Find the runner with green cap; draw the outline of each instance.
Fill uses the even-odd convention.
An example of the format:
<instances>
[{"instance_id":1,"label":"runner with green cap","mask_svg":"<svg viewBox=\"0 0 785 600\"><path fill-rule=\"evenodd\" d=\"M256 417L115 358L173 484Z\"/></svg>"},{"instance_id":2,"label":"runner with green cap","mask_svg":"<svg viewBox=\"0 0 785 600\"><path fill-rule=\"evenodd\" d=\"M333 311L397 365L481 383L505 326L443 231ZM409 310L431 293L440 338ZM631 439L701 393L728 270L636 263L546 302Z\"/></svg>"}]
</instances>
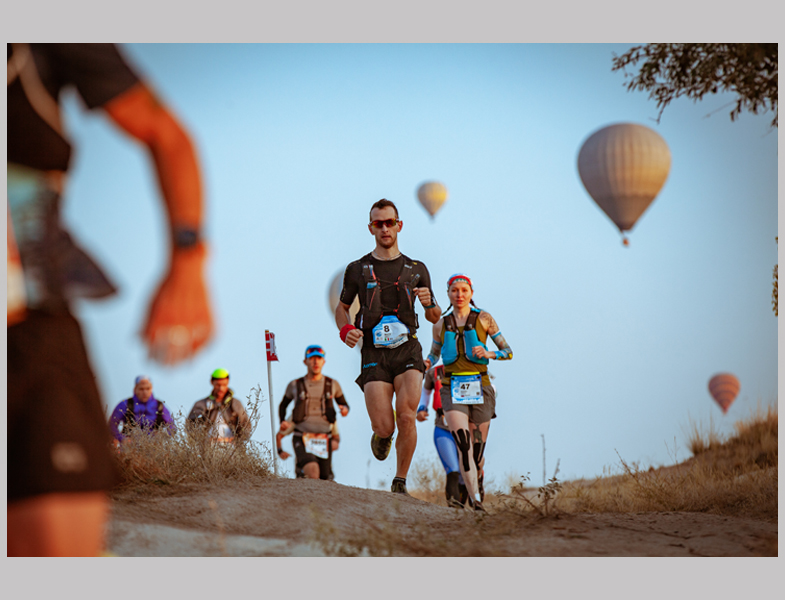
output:
<instances>
[{"instance_id":1,"label":"runner with green cap","mask_svg":"<svg viewBox=\"0 0 785 600\"><path fill-rule=\"evenodd\" d=\"M209 438L213 444L220 444L237 443L245 440L251 434L250 420L241 402L234 397L234 393L229 387L229 371L223 368L216 368L211 375L212 393L207 397L196 402L188 416L186 422L187 431L192 432L198 427L209 427Z\"/></svg>"}]
</instances>

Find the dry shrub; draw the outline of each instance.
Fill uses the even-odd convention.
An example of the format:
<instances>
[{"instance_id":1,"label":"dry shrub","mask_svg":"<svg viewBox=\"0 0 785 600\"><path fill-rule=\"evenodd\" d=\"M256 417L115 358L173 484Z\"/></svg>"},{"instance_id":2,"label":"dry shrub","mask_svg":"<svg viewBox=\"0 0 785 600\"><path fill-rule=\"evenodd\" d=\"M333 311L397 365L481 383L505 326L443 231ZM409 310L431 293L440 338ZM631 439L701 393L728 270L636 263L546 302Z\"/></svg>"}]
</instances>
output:
<instances>
[{"instance_id":1,"label":"dry shrub","mask_svg":"<svg viewBox=\"0 0 785 600\"><path fill-rule=\"evenodd\" d=\"M445 497L446 474L440 461L431 457L429 459L417 461L412 467L408 477L409 483L408 488L410 495L421 500L440 505L447 506L446 495Z\"/></svg>"},{"instance_id":2,"label":"dry shrub","mask_svg":"<svg viewBox=\"0 0 785 600\"><path fill-rule=\"evenodd\" d=\"M701 512L730 516L741 516L777 522L778 509L778 478L777 429L778 422L776 406L764 411L760 410L748 419L735 425L736 433L730 439L706 444L694 457L678 465L656 469L643 470L636 464L629 464L620 458L623 473L614 477L598 479L592 482L579 481L564 483L560 498L560 507L568 512L620 512L675 511Z\"/></svg>"},{"instance_id":3,"label":"dry shrub","mask_svg":"<svg viewBox=\"0 0 785 600\"><path fill-rule=\"evenodd\" d=\"M413 464L409 473L407 486L410 495L424 501L448 507L445 490L446 482L446 473L441 462L438 458L430 457L426 459L422 459ZM486 472L483 484L486 495L486 502L494 493L494 478Z\"/></svg>"},{"instance_id":4,"label":"dry shrub","mask_svg":"<svg viewBox=\"0 0 785 600\"><path fill-rule=\"evenodd\" d=\"M712 417L710 415L709 424L705 428L701 425L690 418L689 423L689 429L686 433L687 442L687 446L690 452L694 457L704 452L718 448L722 443L721 437L717 431Z\"/></svg>"},{"instance_id":5,"label":"dry shrub","mask_svg":"<svg viewBox=\"0 0 785 600\"><path fill-rule=\"evenodd\" d=\"M246 407L250 420L250 431L245 440L237 444L211 445L206 427L186 429L186 420L180 410L173 416L177 431L172 434L163 429L150 432L138 427L132 427L123 432L126 438L116 455L121 478L120 488L143 487L151 485L174 485L186 483L218 483L230 479L266 478L272 475L271 450L264 444L249 440L259 421L259 407L263 401L260 388L253 388Z\"/></svg>"}]
</instances>

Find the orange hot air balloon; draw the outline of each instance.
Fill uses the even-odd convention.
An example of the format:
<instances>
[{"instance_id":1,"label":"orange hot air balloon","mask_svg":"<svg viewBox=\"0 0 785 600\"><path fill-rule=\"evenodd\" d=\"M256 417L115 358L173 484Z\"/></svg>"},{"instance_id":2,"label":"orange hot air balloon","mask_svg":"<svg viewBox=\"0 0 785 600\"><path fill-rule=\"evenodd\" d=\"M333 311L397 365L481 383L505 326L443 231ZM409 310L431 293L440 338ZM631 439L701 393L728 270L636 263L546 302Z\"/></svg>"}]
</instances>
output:
<instances>
[{"instance_id":1,"label":"orange hot air balloon","mask_svg":"<svg viewBox=\"0 0 785 600\"><path fill-rule=\"evenodd\" d=\"M418 188L417 195L419 201L429 214L432 219L446 201L448 197L448 192L446 187L440 182L431 181L424 183Z\"/></svg>"},{"instance_id":2,"label":"orange hot air balloon","mask_svg":"<svg viewBox=\"0 0 785 600\"><path fill-rule=\"evenodd\" d=\"M632 228L660 191L668 177L671 161L670 151L664 139L650 128L635 123L620 123L605 127L595 132L583 143L578 156L578 171L583 184L590 196L614 223L622 234ZM623 237L624 246L628 241Z\"/></svg>"},{"instance_id":3,"label":"orange hot air balloon","mask_svg":"<svg viewBox=\"0 0 785 600\"><path fill-rule=\"evenodd\" d=\"M709 390L713 398L722 410L723 414L727 413L728 409L735 399L740 389L740 384L738 379L733 375L729 373L719 373L711 378L708 385Z\"/></svg>"}]
</instances>

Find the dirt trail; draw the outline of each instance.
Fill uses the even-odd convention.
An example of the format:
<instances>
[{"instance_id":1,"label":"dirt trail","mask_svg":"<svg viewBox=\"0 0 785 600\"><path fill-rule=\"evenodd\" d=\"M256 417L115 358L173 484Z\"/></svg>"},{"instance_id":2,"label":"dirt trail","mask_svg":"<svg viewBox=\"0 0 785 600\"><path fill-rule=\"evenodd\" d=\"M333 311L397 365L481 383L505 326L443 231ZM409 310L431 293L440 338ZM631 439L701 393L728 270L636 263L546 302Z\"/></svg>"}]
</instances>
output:
<instances>
[{"instance_id":1,"label":"dirt trail","mask_svg":"<svg viewBox=\"0 0 785 600\"><path fill-rule=\"evenodd\" d=\"M696 513L578 514L542 519L491 506L485 517L378 490L368 490L326 481L271 478L255 485L234 483L227 487L181 486L145 491L117 492L114 497L113 514L108 534L108 550L118 556L322 556L336 552L384 554L410 556L777 556L778 534L777 523Z\"/></svg>"}]
</instances>

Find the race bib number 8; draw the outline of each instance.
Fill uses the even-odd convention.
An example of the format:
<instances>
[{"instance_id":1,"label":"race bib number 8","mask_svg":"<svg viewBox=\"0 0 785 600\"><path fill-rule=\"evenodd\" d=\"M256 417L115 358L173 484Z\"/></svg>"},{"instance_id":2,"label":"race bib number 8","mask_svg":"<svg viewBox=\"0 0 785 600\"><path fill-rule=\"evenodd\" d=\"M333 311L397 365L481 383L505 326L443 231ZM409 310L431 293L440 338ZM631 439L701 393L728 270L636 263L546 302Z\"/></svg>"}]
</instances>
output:
<instances>
[{"instance_id":1,"label":"race bib number 8","mask_svg":"<svg viewBox=\"0 0 785 600\"><path fill-rule=\"evenodd\" d=\"M466 405L474 405L483 403L482 387L480 374L475 374L471 375L451 375L451 396L453 404Z\"/></svg>"},{"instance_id":2,"label":"race bib number 8","mask_svg":"<svg viewBox=\"0 0 785 600\"><path fill-rule=\"evenodd\" d=\"M394 348L400 346L408 340L409 329L396 317L392 315L388 315L383 317L379 323L372 329L374 346L380 348Z\"/></svg>"},{"instance_id":3,"label":"race bib number 8","mask_svg":"<svg viewBox=\"0 0 785 600\"><path fill-rule=\"evenodd\" d=\"M325 460L329 457L328 447L329 441L329 435L325 433L303 433L303 440L306 452L314 455Z\"/></svg>"}]
</instances>

